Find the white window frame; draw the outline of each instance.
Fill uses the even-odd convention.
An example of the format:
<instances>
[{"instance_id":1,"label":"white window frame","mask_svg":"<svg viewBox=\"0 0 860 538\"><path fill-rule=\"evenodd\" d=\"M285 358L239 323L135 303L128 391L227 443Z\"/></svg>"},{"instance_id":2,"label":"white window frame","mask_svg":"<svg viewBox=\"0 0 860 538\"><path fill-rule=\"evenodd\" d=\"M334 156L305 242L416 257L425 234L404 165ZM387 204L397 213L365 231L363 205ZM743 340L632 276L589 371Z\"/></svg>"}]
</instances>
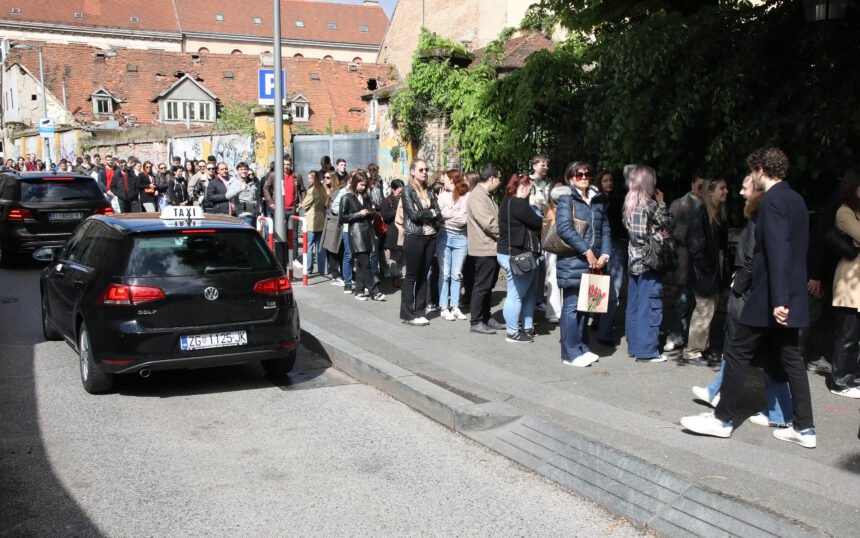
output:
<instances>
[{"instance_id":1,"label":"white window frame","mask_svg":"<svg viewBox=\"0 0 860 538\"><path fill-rule=\"evenodd\" d=\"M291 103L290 108L292 117L294 122L305 122L309 121L309 105L306 101L297 102Z\"/></svg>"},{"instance_id":2,"label":"white window frame","mask_svg":"<svg viewBox=\"0 0 860 538\"><path fill-rule=\"evenodd\" d=\"M370 104L370 111L369 109L370 115L369 128L368 130L372 132L376 131L377 125L377 119L376 119L378 107L378 103L376 99L371 99Z\"/></svg>"},{"instance_id":3,"label":"white window frame","mask_svg":"<svg viewBox=\"0 0 860 538\"><path fill-rule=\"evenodd\" d=\"M211 123L215 121L215 116L212 102L208 101L181 100L173 99L165 99L162 111L162 121L171 122L180 122Z\"/></svg>"},{"instance_id":4,"label":"white window frame","mask_svg":"<svg viewBox=\"0 0 860 538\"><path fill-rule=\"evenodd\" d=\"M92 97L93 105L93 114L97 116L107 116L113 114L113 99L109 97L101 95L95 95ZM99 111L99 104L105 104L106 111Z\"/></svg>"}]
</instances>

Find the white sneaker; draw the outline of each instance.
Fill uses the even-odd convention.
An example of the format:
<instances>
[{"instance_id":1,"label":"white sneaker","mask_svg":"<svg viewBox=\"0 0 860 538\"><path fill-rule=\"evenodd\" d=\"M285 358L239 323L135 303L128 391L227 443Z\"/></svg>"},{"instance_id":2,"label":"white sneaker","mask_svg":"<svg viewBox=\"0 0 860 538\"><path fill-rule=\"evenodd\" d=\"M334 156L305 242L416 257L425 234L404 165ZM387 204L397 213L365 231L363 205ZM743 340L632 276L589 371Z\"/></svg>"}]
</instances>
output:
<instances>
[{"instance_id":1,"label":"white sneaker","mask_svg":"<svg viewBox=\"0 0 860 538\"><path fill-rule=\"evenodd\" d=\"M698 386L693 386L692 391L696 399L703 401L709 404L710 406L715 408L718 404L720 400L720 393L717 393L711 400L709 397L709 392L707 388Z\"/></svg>"},{"instance_id":2,"label":"white sneaker","mask_svg":"<svg viewBox=\"0 0 860 538\"><path fill-rule=\"evenodd\" d=\"M794 443L807 448L815 448L817 444L816 439L816 434L814 428L808 428L804 430L797 431L794 426L782 429L778 429L773 432L773 435L776 439Z\"/></svg>"},{"instance_id":3,"label":"white sneaker","mask_svg":"<svg viewBox=\"0 0 860 538\"><path fill-rule=\"evenodd\" d=\"M440 314L440 317L448 321L455 321L455 317L449 309L445 308L444 310L443 308Z\"/></svg>"},{"instance_id":4,"label":"white sneaker","mask_svg":"<svg viewBox=\"0 0 860 538\"><path fill-rule=\"evenodd\" d=\"M430 322L426 317L422 316L418 318L417 317L417 321L423 325L428 325L431 323Z\"/></svg>"},{"instance_id":5,"label":"white sneaker","mask_svg":"<svg viewBox=\"0 0 860 538\"><path fill-rule=\"evenodd\" d=\"M597 356L590 352L582 355L572 360L568 361L564 361L566 364L577 367L588 367L597 360Z\"/></svg>"},{"instance_id":6,"label":"white sneaker","mask_svg":"<svg viewBox=\"0 0 860 538\"><path fill-rule=\"evenodd\" d=\"M301 270L303 267L303 266L302 262L296 259L297 260L294 260L292 264L294 268Z\"/></svg>"},{"instance_id":7,"label":"white sneaker","mask_svg":"<svg viewBox=\"0 0 860 538\"><path fill-rule=\"evenodd\" d=\"M334 278L329 284L333 286L344 287L345 284L342 278Z\"/></svg>"},{"instance_id":8,"label":"white sneaker","mask_svg":"<svg viewBox=\"0 0 860 538\"><path fill-rule=\"evenodd\" d=\"M731 423L721 421L712 413L704 413L699 415L688 416L682 417L680 421L682 426L690 431L704 435L726 438L731 436L733 429Z\"/></svg>"},{"instance_id":9,"label":"white sneaker","mask_svg":"<svg viewBox=\"0 0 860 538\"><path fill-rule=\"evenodd\" d=\"M843 396L850 398L856 399L860 399L860 388L856 387L851 387L843 389L831 389L830 392L836 395Z\"/></svg>"},{"instance_id":10,"label":"white sneaker","mask_svg":"<svg viewBox=\"0 0 860 538\"><path fill-rule=\"evenodd\" d=\"M749 417L749 422L753 424L765 427L784 428L788 426L787 424L781 424L770 422L767 414L765 411L761 411Z\"/></svg>"},{"instance_id":11,"label":"white sneaker","mask_svg":"<svg viewBox=\"0 0 860 538\"><path fill-rule=\"evenodd\" d=\"M666 342L662 350L666 352L671 352L684 346L684 341L672 338L667 338Z\"/></svg>"},{"instance_id":12,"label":"white sneaker","mask_svg":"<svg viewBox=\"0 0 860 538\"><path fill-rule=\"evenodd\" d=\"M661 354L659 356L651 358L636 358L636 362L641 363L659 363L667 361L667 357Z\"/></svg>"},{"instance_id":13,"label":"white sneaker","mask_svg":"<svg viewBox=\"0 0 860 538\"><path fill-rule=\"evenodd\" d=\"M467 320L469 316L464 315L459 308L456 308L452 309L451 314L458 320Z\"/></svg>"}]
</instances>

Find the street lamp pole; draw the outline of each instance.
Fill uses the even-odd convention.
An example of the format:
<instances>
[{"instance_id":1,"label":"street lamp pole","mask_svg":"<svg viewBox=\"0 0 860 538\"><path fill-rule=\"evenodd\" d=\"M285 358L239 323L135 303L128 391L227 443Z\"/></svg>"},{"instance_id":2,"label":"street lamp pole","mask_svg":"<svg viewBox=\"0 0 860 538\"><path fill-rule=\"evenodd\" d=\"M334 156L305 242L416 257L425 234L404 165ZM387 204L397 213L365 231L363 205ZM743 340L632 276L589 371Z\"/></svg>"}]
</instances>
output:
<instances>
[{"instance_id":1,"label":"street lamp pole","mask_svg":"<svg viewBox=\"0 0 860 538\"><path fill-rule=\"evenodd\" d=\"M46 91L44 77L43 54L43 47L38 45L38 51L40 74L41 95L42 113L44 118L48 118L47 108ZM51 159L51 146L50 139L45 139L46 170L50 170L52 164Z\"/></svg>"},{"instance_id":2,"label":"street lamp pole","mask_svg":"<svg viewBox=\"0 0 860 538\"><path fill-rule=\"evenodd\" d=\"M276 255L286 269L288 262L287 252L288 247L285 243L286 233L284 187L284 175L283 162L284 156L283 145L283 108L282 104L284 92L281 75L282 70L281 43L281 25L280 0L274 0L274 42L273 46L274 74L274 116L275 138L274 142L275 150L273 177L273 181L275 197L275 230Z\"/></svg>"}]
</instances>

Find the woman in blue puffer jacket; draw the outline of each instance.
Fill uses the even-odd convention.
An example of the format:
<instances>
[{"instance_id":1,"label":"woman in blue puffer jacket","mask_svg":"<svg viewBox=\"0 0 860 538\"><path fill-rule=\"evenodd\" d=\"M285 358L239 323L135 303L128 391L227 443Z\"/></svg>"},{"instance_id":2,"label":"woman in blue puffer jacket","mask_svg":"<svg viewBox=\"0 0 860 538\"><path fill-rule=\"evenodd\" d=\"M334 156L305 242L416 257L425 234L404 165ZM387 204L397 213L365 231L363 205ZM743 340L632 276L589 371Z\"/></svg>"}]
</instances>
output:
<instances>
[{"instance_id":1,"label":"woman in blue puffer jacket","mask_svg":"<svg viewBox=\"0 0 860 538\"><path fill-rule=\"evenodd\" d=\"M583 274L604 268L609 259L611 248L610 226L605 212L606 202L604 195L590 184L591 176L589 164L582 162L573 162L566 168L564 177L570 186L567 193L558 197L556 217L556 225L559 236L576 251L574 255L557 257L556 277L563 294L562 315L560 319L561 345L561 357L564 364L580 367L588 366L599 359L588 347L588 334L586 325L589 317L589 313L576 311L580 285Z\"/></svg>"}]
</instances>

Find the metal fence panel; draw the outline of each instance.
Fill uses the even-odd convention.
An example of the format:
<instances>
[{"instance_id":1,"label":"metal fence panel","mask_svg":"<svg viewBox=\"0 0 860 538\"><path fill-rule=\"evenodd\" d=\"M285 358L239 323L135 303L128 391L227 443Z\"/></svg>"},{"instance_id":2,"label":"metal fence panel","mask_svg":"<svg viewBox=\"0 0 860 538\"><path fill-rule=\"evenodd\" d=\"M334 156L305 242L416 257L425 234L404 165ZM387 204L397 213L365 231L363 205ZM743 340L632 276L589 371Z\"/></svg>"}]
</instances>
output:
<instances>
[{"instance_id":1,"label":"metal fence panel","mask_svg":"<svg viewBox=\"0 0 860 538\"><path fill-rule=\"evenodd\" d=\"M330 156L333 165L339 157L346 160L348 169L357 168L366 169L368 164L377 162L379 147L378 133L353 133L351 134L329 135L296 135L293 139L293 160L294 170L306 177L309 171L315 171L320 169L320 159L325 155Z\"/></svg>"}]
</instances>

